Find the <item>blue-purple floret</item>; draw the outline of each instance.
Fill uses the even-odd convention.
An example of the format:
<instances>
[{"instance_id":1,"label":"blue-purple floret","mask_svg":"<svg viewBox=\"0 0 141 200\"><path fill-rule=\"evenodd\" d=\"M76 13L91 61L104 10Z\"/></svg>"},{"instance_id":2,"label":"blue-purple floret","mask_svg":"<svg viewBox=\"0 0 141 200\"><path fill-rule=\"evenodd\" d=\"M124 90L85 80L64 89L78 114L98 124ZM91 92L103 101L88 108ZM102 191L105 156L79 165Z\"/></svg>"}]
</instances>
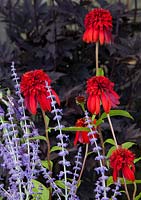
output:
<instances>
[{"instance_id":1,"label":"blue-purple floret","mask_svg":"<svg viewBox=\"0 0 141 200\"><path fill-rule=\"evenodd\" d=\"M120 181L118 178L117 182L114 183L115 187L116 188L112 189L113 194L114 193L111 198L113 200L117 200L117 196L121 196L121 192L119 191L121 186Z\"/></svg>"}]
</instances>

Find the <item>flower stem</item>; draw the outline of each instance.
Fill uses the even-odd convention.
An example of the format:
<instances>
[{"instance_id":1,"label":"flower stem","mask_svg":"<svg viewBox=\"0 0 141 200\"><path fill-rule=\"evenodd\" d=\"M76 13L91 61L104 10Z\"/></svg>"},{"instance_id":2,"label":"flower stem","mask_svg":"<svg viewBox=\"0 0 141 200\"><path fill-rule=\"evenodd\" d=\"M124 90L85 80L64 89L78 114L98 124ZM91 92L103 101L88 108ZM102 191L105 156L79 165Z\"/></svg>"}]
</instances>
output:
<instances>
[{"instance_id":1,"label":"flower stem","mask_svg":"<svg viewBox=\"0 0 141 200\"><path fill-rule=\"evenodd\" d=\"M134 200L136 195L137 189L137 187L136 182L133 182L134 186L133 199Z\"/></svg>"},{"instance_id":2,"label":"flower stem","mask_svg":"<svg viewBox=\"0 0 141 200\"><path fill-rule=\"evenodd\" d=\"M48 134L48 124L47 124L45 112L41 109L44 121L45 127L46 140L47 146L47 158L49 171L52 172L52 169L50 161L50 142ZM53 199L52 198L52 190L50 186L49 193L49 200Z\"/></svg>"},{"instance_id":3,"label":"flower stem","mask_svg":"<svg viewBox=\"0 0 141 200\"><path fill-rule=\"evenodd\" d=\"M123 175L124 182L124 186L126 194L128 200L130 200L130 198L127 186L126 181Z\"/></svg>"},{"instance_id":4,"label":"flower stem","mask_svg":"<svg viewBox=\"0 0 141 200\"><path fill-rule=\"evenodd\" d=\"M82 174L84 170L84 168L86 161L88 150L88 146L90 145L86 144L85 155L84 157L82 166L80 174L77 182L78 182L78 185L81 179Z\"/></svg>"},{"instance_id":5,"label":"flower stem","mask_svg":"<svg viewBox=\"0 0 141 200\"><path fill-rule=\"evenodd\" d=\"M115 142L116 147L118 150L118 145L114 131L113 126L111 121L110 116L108 113L107 116L110 127L113 137L113 138Z\"/></svg>"},{"instance_id":6,"label":"flower stem","mask_svg":"<svg viewBox=\"0 0 141 200\"><path fill-rule=\"evenodd\" d=\"M96 55L96 76L98 73L98 54L99 46L99 42L96 42L96 47L95 51Z\"/></svg>"},{"instance_id":7,"label":"flower stem","mask_svg":"<svg viewBox=\"0 0 141 200\"><path fill-rule=\"evenodd\" d=\"M50 143L48 133L48 124L47 124L45 112L41 109L42 110L43 120L44 118L45 130L46 137L47 149L48 147L47 152L47 157L49 169L50 172L51 170L50 157Z\"/></svg>"}]
</instances>

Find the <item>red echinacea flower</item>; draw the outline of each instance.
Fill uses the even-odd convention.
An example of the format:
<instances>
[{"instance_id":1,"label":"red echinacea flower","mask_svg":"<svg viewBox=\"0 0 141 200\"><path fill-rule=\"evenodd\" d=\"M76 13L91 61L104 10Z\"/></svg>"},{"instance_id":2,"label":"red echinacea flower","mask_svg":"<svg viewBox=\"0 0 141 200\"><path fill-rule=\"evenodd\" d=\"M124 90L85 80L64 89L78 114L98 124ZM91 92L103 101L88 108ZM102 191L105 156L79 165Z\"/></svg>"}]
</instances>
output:
<instances>
[{"instance_id":1,"label":"red echinacea flower","mask_svg":"<svg viewBox=\"0 0 141 200\"><path fill-rule=\"evenodd\" d=\"M100 106L102 103L104 111L107 113L109 113L110 109L116 107L119 103L119 98L120 98L118 94L113 90L114 84L114 83L109 80L109 79L104 76L94 76L89 79L88 78L87 85L87 91L86 91L88 95L87 106L89 111L93 114L98 114L100 111Z\"/></svg>"},{"instance_id":2,"label":"red echinacea flower","mask_svg":"<svg viewBox=\"0 0 141 200\"><path fill-rule=\"evenodd\" d=\"M134 181L135 179L135 174L134 176L135 171L134 160L135 159L134 155L130 150L122 148L121 148L114 150L111 155L110 158L110 167L113 168L113 179L116 183L118 175L118 174L120 170L125 178L126 179L130 181Z\"/></svg>"},{"instance_id":3,"label":"red echinacea flower","mask_svg":"<svg viewBox=\"0 0 141 200\"><path fill-rule=\"evenodd\" d=\"M76 131L76 135L74 141L74 145L75 145L79 142L85 144L86 144L90 143L90 139L88 135L88 131ZM87 127L86 123L84 118L81 118L77 120L75 126L78 127ZM95 138L99 138L97 137L99 136L96 132L93 137ZM93 129L95 130L94 126Z\"/></svg>"},{"instance_id":4,"label":"red echinacea flower","mask_svg":"<svg viewBox=\"0 0 141 200\"><path fill-rule=\"evenodd\" d=\"M105 43L111 43L112 37L112 17L109 11L101 8L97 8L95 9L94 9L87 14L84 21L85 29L86 29L83 35L83 41L88 42L86 43L100 42L101 46L102 45Z\"/></svg>"},{"instance_id":5,"label":"red echinacea flower","mask_svg":"<svg viewBox=\"0 0 141 200\"><path fill-rule=\"evenodd\" d=\"M49 86L51 84L51 80L47 74L41 70L33 70L35 71L30 71L23 74L20 85L21 92L23 95L25 99L24 100L26 108L34 115L36 114L37 107L38 103L43 111L50 111L51 109L51 99L46 97L50 96L49 95L49 93L46 88L46 82L47 82ZM60 103L60 102L59 98L56 93L53 89L51 89L52 95L54 95L56 100L59 105Z\"/></svg>"}]
</instances>

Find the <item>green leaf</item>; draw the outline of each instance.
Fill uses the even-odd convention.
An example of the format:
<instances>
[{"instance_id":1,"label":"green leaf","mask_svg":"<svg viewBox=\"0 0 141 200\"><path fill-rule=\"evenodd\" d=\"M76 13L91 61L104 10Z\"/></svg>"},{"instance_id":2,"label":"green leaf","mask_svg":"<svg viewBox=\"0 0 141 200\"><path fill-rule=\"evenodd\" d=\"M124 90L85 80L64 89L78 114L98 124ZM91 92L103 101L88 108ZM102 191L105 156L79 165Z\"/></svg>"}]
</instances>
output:
<instances>
[{"instance_id":1,"label":"green leaf","mask_svg":"<svg viewBox=\"0 0 141 200\"><path fill-rule=\"evenodd\" d=\"M109 176L107 180L107 186L111 186L109 185L114 184L113 177L111 176ZM126 184L133 184L133 182L131 181L126 180ZM123 184L124 184L124 179L122 178L120 178L120 183ZM140 184L141 182L141 180L135 180L135 183Z\"/></svg>"},{"instance_id":2,"label":"green leaf","mask_svg":"<svg viewBox=\"0 0 141 200\"><path fill-rule=\"evenodd\" d=\"M56 180L55 182L57 186L63 189L65 189L65 185L63 181L61 180Z\"/></svg>"},{"instance_id":3,"label":"green leaf","mask_svg":"<svg viewBox=\"0 0 141 200\"><path fill-rule=\"evenodd\" d=\"M88 156L94 153L93 151L89 152L88 151L87 156Z\"/></svg>"},{"instance_id":4,"label":"green leaf","mask_svg":"<svg viewBox=\"0 0 141 200\"><path fill-rule=\"evenodd\" d=\"M32 181L34 185L33 189L32 189L34 193L42 192L40 193L42 194L33 194L32 196L36 199L37 196L40 196L40 200L49 200L49 188L46 188L43 184L36 180L32 180ZM39 190L40 187L42 187L42 190Z\"/></svg>"},{"instance_id":5,"label":"green leaf","mask_svg":"<svg viewBox=\"0 0 141 200\"><path fill-rule=\"evenodd\" d=\"M46 114L45 117L46 124L48 127L50 119L49 118Z\"/></svg>"},{"instance_id":6,"label":"green leaf","mask_svg":"<svg viewBox=\"0 0 141 200\"><path fill-rule=\"evenodd\" d=\"M136 163L141 160L141 157L139 157L135 159L134 162L135 163Z\"/></svg>"},{"instance_id":7,"label":"green leaf","mask_svg":"<svg viewBox=\"0 0 141 200\"><path fill-rule=\"evenodd\" d=\"M43 167L47 168L48 170L49 168L49 161L45 160L42 160L41 162ZM53 162L51 160L50 162L51 170L53 166Z\"/></svg>"},{"instance_id":8,"label":"green leaf","mask_svg":"<svg viewBox=\"0 0 141 200\"><path fill-rule=\"evenodd\" d=\"M62 150L62 147L57 146L53 146L50 151L51 152Z\"/></svg>"},{"instance_id":9,"label":"green leaf","mask_svg":"<svg viewBox=\"0 0 141 200\"><path fill-rule=\"evenodd\" d=\"M107 143L112 144L110 145L115 145L115 143L113 139L109 138L110 139L105 140L104 144Z\"/></svg>"},{"instance_id":10,"label":"green leaf","mask_svg":"<svg viewBox=\"0 0 141 200\"><path fill-rule=\"evenodd\" d=\"M104 123L104 120L100 118L96 121L96 126L98 126L103 123Z\"/></svg>"},{"instance_id":11,"label":"green leaf","mask_svg":"<svg viewBox=\"0 0 141 200\"><path fill-rule=\"evenodd\" d=\"M112 153L116 148L115 146L112 146L109 150L106 156L108 159Z\"/></svg>"},{"instance_id":12,"label":"green leaf","mask_svg":"<svg viewBox=\"0 0 141 200\"><path fill-rule=\"evenodd\" d=\"M104 76L104 70L102 68L98 68L98 73L97 71L96 76Z\"/></svg>"},{"instance_id":13,"label":"green leaf","mask_svg":"<svg viewBox=\"0 0 141 200\"><path fill-rule=\"evenodd\" d=\"M135 200L140 200L141 198L141 191L135 198Z\"/></svg>"},{"instance_id":14,"label":"green leaf","mask_svg":"<svg viewBox=\"0 0 141 200\"><path fill-rule=\"evenodd\" d=\"M110 110L109 115L112 116L121 116L129 118L133 120L133 118L127 111L121 110ZM100 119L104 119L107 118L107 114L104 112L104 114L103 112L101 116Z\"/></svg>"},{"instance_id":15,"label":"green leaf","mask_svg":"<svg viewBox=\"0 0 141 200\"><path fill-rule=\"evenodd\" d=\"M141 180L135 180L135 183L140 184L141 184Z\"/></svg>"},{"instance_id":16,"label":"green leaf","mask_svg":"<svg viewBox=\"0 0 141 200\"><path fill-rule=\"evenodd\" d=\"M90 129L86 127L81 127L71 126L73 127L68 127L62 128L62 131L90 131ZM54 127L49 127L48 130L56 129ZM97 123L96 121L96 125L97 127ZM103 120L102 119L102 121L103 121ZM99 125L99 124L98 123L98 125Z\"/></svg>"},{"instance_id":17,"label":"green leaf","mask_svg":"<svg viewBox=\"0 0 141 200\"><path fill-rule=\"evenodd\" d=\"M92 121L95 119L96 115L93 114L92 117Z\"/></svg>"},{"instance_id":18,"label":"green leaf","mask_svg":"<svg viewBox=\"0 0 141 200\"><path fill-rule=\"evenodd\" d=\"M89 131L90 129L86 127L77 127L73 126L75 127L67 127L61 129L64 131Z\"/></svg>"},{"instance_id":19,"label":"green leaf","mask_svg":"<svg viewBox=\"0 0 141 200\"><path fill-rule=\"evenodd\" d=\"M132 147L132 146L136 144L132 142L126 142L122 144L122 148L124 148L128 149Z\"/></svg>"},{"instance_id":20,"label":"green leaf","mask_svg":"<svg viewBox=\"0 0 141 200\"><path fill-rule=\"evenodd\" d=\"M112 153L116 148L116 146L112 146L109 150L106 156L108 159ZM107 162L107 167L109 167L109 160L107 160L107 161L106 164Z\"/></svg>"},{"instance_id":21,"label":"green leaf","mask_svg":"<svg viewBox=\"0 0 141 200\"><path fill-rule=\"evenodd\" d=\"M114 183L113 181L113 177L111 176L109 176L107 180L107 187Z\"/></svg>"},{"instance_id":22,"label":"green leaf","mask_svg":"<svg viewBox=\"0 0 141 200\"><path fill-rule=\"evenodd\" d=\"M131 181L126 180L126 184L133 184L133 182ZM141 180L135 180L135 183L140 184L141 184ZM121 184L124 184L124 180L125 179L121 178L120 179Z\"/></svg>"},{"instance_id":23,"label":"green leaf","mask_svg":"<svg viewBox=\"0 0 141 200\"><path fill-rule=\"evenodd\" d=\"M44 136L37 136L29 138L31 140L42 140L46 141L46 137Z\"/></svg>"}]
</instances>

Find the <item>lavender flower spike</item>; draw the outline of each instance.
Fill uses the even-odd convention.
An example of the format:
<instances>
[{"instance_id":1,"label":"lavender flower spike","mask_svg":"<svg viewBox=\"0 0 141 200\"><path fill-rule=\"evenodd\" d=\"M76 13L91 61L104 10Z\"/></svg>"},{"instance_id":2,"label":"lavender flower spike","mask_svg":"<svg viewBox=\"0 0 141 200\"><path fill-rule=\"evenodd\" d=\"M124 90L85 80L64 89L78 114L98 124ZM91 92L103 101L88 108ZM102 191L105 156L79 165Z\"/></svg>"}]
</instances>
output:
<instances>
[{"instance_id":1,"label":"lavender flower spike","mask_svg":"<svg viewBox=\"0 0 141 200\"><path fill-rule=\"evenodd\" d=\"M62 117L61 114L62 116L62 110L56 108L56 101L54 97L54 95L52 95L51 89L51 85L50 87L46 81L46 87L48 91L49 95L47 98L50 98L51 102L52 109L52 113L55 115L54 120L58 121L57 122L57 129L54 129L59 131L59 134L57 138L57 139L61 140L59 142L59 147L61 143L61 147L62 149L59 154L62 158L62 161L58 162L63 165L63 174L62 172L59 176L60 178L61 174L64 175L65 194L65 200L68 200L68 189L67 187L69 183L68 184L67 177L67 173L69 173L69 172L66 167L69 166L70 166L70 162L66 160L66 156L68 153L66 149L63 147L68 145L66 144L68 143L64 143L64 139L67 140L68 136L66 136L66 135L62 133L62 126L60 122L60 121Z\"/></svg>"},{"instance_id":2,"label":"lavender flower spike","mask_svg":"<svg viewBox=\"0 0 141 200\"><path fill-rule=\"evenodd\" d=\"M72 181L72 185L71 183L70 187L69 196L70 194L69 200L73 200L78 199L77 195L76 194L78 181L77 181L79 176L78 171L82 170L81 169L82 163L81 164L82 155L81 157L82 148L80 147L79 146L78 153L75 157L76 158L75 165L73 169L75 170L74 175Z\"/></svg>"},{"instance_id":3,"label":"lavender flower spike","mask_svg":"<svg viewBox=\"0 0 141 200\"><path fill-rule=\"evenodd\" d=\"M89 124L87 125L90 130L91 131L87 134L91 136L90 139L90 141L93 146L93 144L95 145L94 150L94 152L97 152L97 156L96 156L95 160L98 160L100 165L101 166L96 169L96 170L98 174L101 174L101 177L99 177L98 181L97 181L95 190L96 194L96 199L99 200L103 198L103 199L107 199L107 191L110 189L106 187L106 183L105 182L107 178L107 176L105 176L105 171L107 171L107 168L104 166L103 165L102 159L104 159L104 158L100 153L100 149L102 148L98 146L96 137L94 137L94 133L95 135L96 133L97 132L92 130L91 120L89 116L88 117L88 113L89 112L85 111L85 116L86 124Z\"/></svg>"}]
</instances>

